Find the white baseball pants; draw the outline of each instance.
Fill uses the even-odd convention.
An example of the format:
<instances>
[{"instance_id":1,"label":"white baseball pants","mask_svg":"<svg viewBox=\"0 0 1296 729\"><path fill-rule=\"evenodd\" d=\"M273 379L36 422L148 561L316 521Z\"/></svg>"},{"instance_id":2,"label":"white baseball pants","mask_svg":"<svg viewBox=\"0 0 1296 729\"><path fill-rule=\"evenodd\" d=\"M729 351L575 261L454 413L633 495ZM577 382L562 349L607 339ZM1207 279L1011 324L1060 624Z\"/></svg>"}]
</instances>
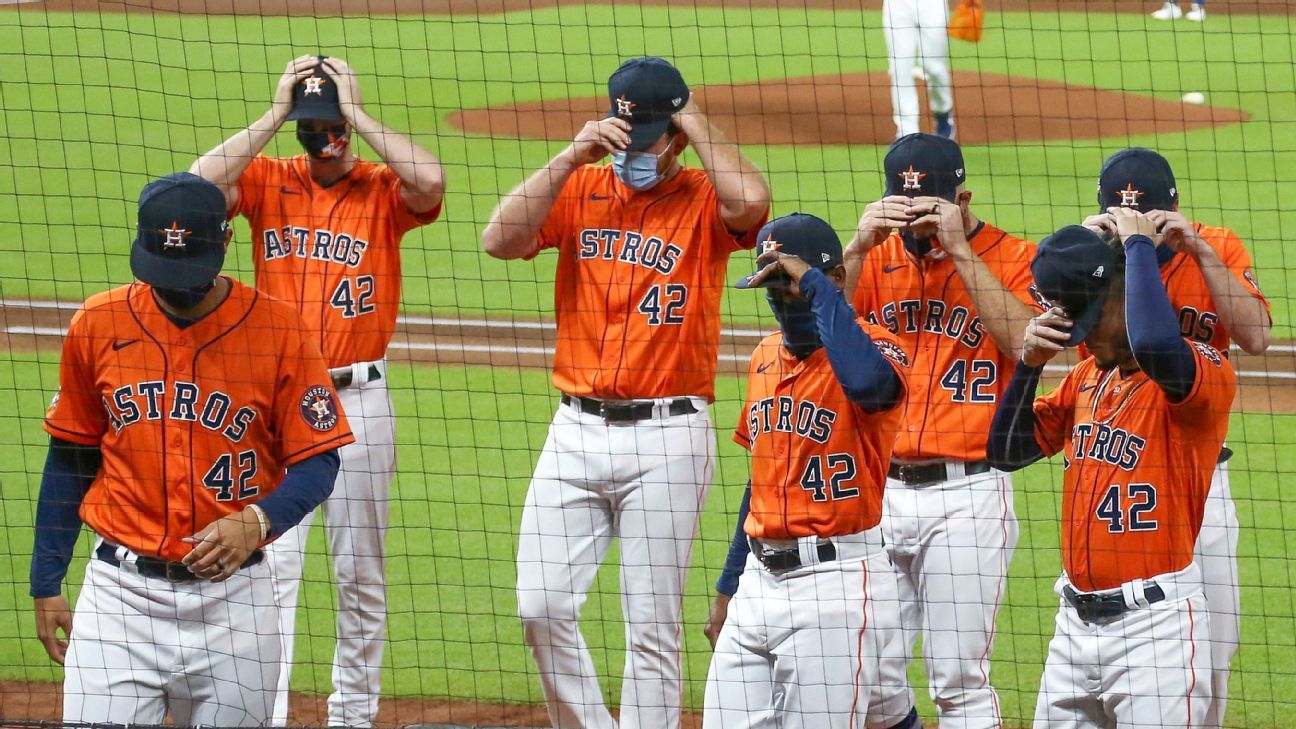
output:
<instances>
[{"instance_id":1,"label":"white baseball pants","mask_svg":"<svg viewBox=\"0 0 1296 729\"><path fill-rule=\"evenodd\" d=\"M204 581L178 583L138 574L126 549L118 549L121 567L91 558L74 612L74 624L66 657L63 704L63 722L129 725L162 725L169 710L172 723L183 726L265 726L269 717L280 664L280 643L274 629L279 619L268 567L264 562L241 570L223 583Z\"/></svg>"},{"instance_id":2,"label":"white baseball pants","mask_svg":"<svg viewBox=\"0 0 1296 729\"><path fill-rule=\"evenodd\" d=\"M329 726L370 727L378 709L386 616L385 573L385 540L389 519L389 494L395 470L395 419L387 386L385 362L376 362L383 376L372 382L364 382L364 372L371 363L353 365L353 385L338 390L339 400L356 440L340 449L341 466L333 492L322 506L337 590L337 639L332 670L333 693L327 698ZM283 640L284 663L275 699L273 725L285 726L288 713L288 692L295 638L295 618L307 538L315 513L311 513L267 548L275 580L275 595L281 608L280 629Z\"/></svg>"},{"instance_id":3,"label":"white baseball pants","mask_svg":"<svg viewBox=\"0 0 1296 729\"><path fill-rule=\"evenodd\" d=\"M834 540L839 559L776 574L765 569L754 555L750 555L713 653L705 691L703 729L879 729L899 724L912 709L912 695L903 676L904 644L900 628L895 575L881 543L880 528ZM886 677L900 674L900 685L888 685Z\"/></svg>"},{"instance_id":4,"label":"white baseball pants","mask_svg":"<svg viewBox=\"0 0 1296 729\"><path fill-rule=\"evenodd\" d=\"M1227 463L1219 463L1215 469L1199 535L1196 543L1195 560L1200 570L1207 609L1210 613L1210 650L1212 661L1211 679L1212 699L1203 725L1212 729L1223 725L1226 711L1231 661L1239 646L1241 608L1237 556L1239 524L1235 505L1231 495Z\"/></svg>"},{"instance_id":5,"label":"white baseball pants","mask_svg":"<svg viewBox=\"0 0 1296 729\"><path fill-rule=\"evenodd\" d=\"M620 706L621 729L676 729L680 726L681 684L680 624L683 593L698 521L714 468L715 437L705 398L692 398L699 412L615 425L566 405L558 406L526 497L519 533L517 595L524 636L535 660L552 725L558 729L614 729L617 725L606 707L591 657L579 628L580 609L614 538L620 538L622 607L626 620L626 656Z\"/></svg>"},{"instance_id":6,"label":"white baseball pants","mask_svg":"<svg viewBox=\"0 0 1296 729\"><path fill-rule=\"evenodd\" d=\"M1061 598L1054 636L1049 645L1034 721L1035 729L1122 729L1175 727L1202 728L1210 701L1209 619L1198 570L1195 564L1181 572L1149 578L1166 592L1166 600L1134 609L1113 620L1092 624L1081 621L1070 604ZM1054 586L1059 595L1067 581L1064 575Z\"/></svg>"},{"instance_id":7,"label":"white baseball pants","mask_svg":"<svg viewBox=\"0 0 1296 729\"><path fill-rule=\"evenodd\" d=\"M923 634L923 656L932 699L937 707L941 729L976 729L1000 727L1001 715L998 697L990 682L990 658L997 614L1004 597L1008 568L1020 533L1014 509L1011 477L995 470L983 474L960 476L941 482L910 487L889 478L884 495L883 532L897 575L907 655L911 655L919 633ZM956 473L962 464L948 464Z\"/></svg>"},{"instance_id":8,"label":"white baseball pants","mask_svg":"<svg viewBox=\"0 0 1296 729\"><path fill-rule=\"evenodd\" d=\"M920 131L919 98L913 75L914 66L920 64L926 76L926 84L931 110L935 113L950 113L953 107L952 77L949 67L949 40L947 34L949 11L947 0L885 0L883 7L883 28L888 49L893 115L898 137Z\"/></svg>"}]
</instances>

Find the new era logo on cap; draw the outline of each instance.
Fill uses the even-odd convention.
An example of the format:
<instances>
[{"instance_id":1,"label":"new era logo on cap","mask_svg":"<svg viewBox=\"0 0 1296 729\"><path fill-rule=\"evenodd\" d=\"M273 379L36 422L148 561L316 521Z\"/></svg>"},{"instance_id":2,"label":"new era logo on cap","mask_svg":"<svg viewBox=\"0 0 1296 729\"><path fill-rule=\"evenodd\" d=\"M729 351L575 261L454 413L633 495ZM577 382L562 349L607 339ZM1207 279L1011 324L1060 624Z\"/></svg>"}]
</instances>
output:
<instances>
[{"instance_id":1,"label":"new era logo on cap","mask_svg":"<svg viewBox=\"0 0 1296 729\"><path fill-rule=\"evenodd\" d=\"M1091 275L1095 278L1102 278L1105 273L1105 266L1098 266Z\"/></svg>"}]
</instances>

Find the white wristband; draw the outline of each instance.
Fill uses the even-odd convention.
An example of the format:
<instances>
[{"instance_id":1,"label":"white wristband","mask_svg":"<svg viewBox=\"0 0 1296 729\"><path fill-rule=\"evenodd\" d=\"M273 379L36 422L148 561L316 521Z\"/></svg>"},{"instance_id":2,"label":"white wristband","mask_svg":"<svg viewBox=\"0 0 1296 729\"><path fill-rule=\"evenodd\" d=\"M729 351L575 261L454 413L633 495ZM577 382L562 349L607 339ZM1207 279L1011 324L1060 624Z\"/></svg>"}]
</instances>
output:
<instances>
[{"instance_id":1,"label":"white wristband","mask_svg":"<svg viewBox=\"0 0 1296 729\"><path fill-rule=\"evenodd\" d=\"M268 536L270 529L269 521L262 508L255 504L252 504L247 507L254 512L257 518L260 526L260 537L259 541L264 541Z\"/></svg>"}]
</instances>

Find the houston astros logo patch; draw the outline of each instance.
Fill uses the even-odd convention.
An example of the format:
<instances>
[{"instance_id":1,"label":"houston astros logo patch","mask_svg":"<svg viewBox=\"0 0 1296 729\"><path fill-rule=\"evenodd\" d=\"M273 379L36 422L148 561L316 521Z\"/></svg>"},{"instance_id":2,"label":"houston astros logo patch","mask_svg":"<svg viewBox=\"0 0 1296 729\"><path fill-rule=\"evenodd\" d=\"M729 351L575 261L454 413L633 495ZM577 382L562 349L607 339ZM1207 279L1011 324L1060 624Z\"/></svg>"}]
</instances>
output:
<instances>
[{"instance_id":1,"label":"houston astros logo patch","mask_svg":"<svg viewBox=\"0 0 1296 729\"><path fill-rule=\"evenodd\" d=\"M186 246L185 238L191 235L191 231L179 227L174 220L169 228L158 229L165 234L166 238L163 244L163 249L171 249L175 248L184 249Z\"/></svg>"},{"instance_id":2,"label":"houston astros logo patch","mask_svg":"<svg viewBox=\"0 0 1296 729\"><path fill-rule=\"evenodd\" d=\"M902 177L903 183L902 190L921 190L921 181L927 174L920 171L916 171L911 163L907 171L902 171L898 174Z\"/></svg>"},{"instance_id":3,"label":"houston astros logo patch","mask_svg":"<svg viewBox=\"0 0 1296 729\"><path fill-rule=\"evenodd\" d=\"M1122 207L1139 207L1139 200L1145 193L1141 191L1134 189L1132 183L1127 184L1127 189L1117 191L1120 196Z\"/></svg>"},{"instance_id":4,"label":"houston astros logo patch","mask_svg":"<svg viewBox=\"0 0 1296 729\"><path fill-rule=\"evenodd\" d=\"M300 401L300 407L301 413L306 422L314 429L318 431L328 431L335 427L339 419L338 412L332 391L323 386L315 386L306 391Z\"/></svg>"},{"instance_id":5,"label":"houston astros logo patch","mask_svg":"<svg viewBox=\"0 0 1296 729\"><path fill-rule=\"evenodd\" d=\"M322 90L323 84L327 81L322 77L312 76L304 79L305 89L304 94L309 95L322 95Z\"/></svg>"},{"instance_id":6,"label":"houston astros logo patch","mask_svg":"<svg viewBox=\"0 0 1296 729\"><path fill-rule=\"evenodd\" d=\"M632 115L632 110L636 105L636 104L628 100L624 94L620 98L616 99L617 110L617 114L619 117L630 118Z\"/></svg>"},{"instance_id":7,"label":"houston astros logo patch","mask_svg":"<svg viewBox=\"0 0 1296 729\"><path fill-rule=\"evenodd\" d=\"M773 239L768 239L761 243L761 255L773 252L781 248L781 244Z\"/></svg>"}]
</instances>

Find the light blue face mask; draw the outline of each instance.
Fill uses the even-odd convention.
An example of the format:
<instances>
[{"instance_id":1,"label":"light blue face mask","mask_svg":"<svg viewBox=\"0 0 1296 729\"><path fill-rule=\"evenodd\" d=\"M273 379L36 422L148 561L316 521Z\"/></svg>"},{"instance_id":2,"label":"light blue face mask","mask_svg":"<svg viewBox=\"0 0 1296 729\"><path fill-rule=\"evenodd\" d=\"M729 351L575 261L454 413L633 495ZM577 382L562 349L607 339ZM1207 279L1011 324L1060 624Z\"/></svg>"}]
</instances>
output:
<instances>
[{"instance_id":1,"label":"light blue face mask","mask_svg":"<svg viewBox=\"0 0 1296 729\"><path fill-rule=\"evenodd\" d=\"M612 154L614 173L621 182L631 189L637 191L644 191L652 188L662 181L664 174L658 172L658 166L661 156L670 150L669 146L663 152L656 154L637 152L626 153L620 152Z\"/></svg>"}]
</instances>

